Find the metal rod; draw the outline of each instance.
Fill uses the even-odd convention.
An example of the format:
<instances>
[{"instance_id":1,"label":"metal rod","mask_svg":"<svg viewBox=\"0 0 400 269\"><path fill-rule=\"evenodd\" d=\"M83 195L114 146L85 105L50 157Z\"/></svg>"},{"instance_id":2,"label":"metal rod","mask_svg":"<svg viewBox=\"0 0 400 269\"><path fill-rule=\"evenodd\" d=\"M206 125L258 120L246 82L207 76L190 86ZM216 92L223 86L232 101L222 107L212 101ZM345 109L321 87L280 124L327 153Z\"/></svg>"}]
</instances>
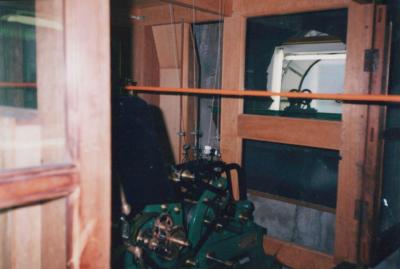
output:
<instances>
[{"instance_id":1,"label":"metal rod","mask_svg":"<svg viewBox=\"0 0 400 269\"><path fill-rule=\"evenodd\" d=\"M157 92L161 94L193 94L212 95L238 97L266 97L277 96L291 98L307 99L330 100L334 100L352 102L383 103L400 103L400 95L388 95L366 94L337 94L315 93L280 92L253 90L228 90L210 89L188 88L159 87L141 86L126 86L125 89L129 91L148 92Z\"/></svg>"}]
</instances>

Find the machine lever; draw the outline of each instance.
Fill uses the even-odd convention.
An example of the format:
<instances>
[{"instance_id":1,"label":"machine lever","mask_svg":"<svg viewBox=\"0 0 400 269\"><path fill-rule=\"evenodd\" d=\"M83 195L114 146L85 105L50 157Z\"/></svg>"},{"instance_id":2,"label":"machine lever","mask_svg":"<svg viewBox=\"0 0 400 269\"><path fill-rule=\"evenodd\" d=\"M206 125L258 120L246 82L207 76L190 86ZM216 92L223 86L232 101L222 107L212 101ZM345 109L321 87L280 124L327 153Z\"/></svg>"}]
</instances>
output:
<instances>
[{"instance_id":1,"label":"machine lever","mask_svg":"<svg viewBox=\"0 0 400 269\"><path fill-rule=\"evenodd\" d=\"M212 253L208 253L207 252L206 257L208 260L216 262L230 268L233 268L235 266L235 262L229 261L230 260L226 261L225 261L215 257Z\"/></svg>"}]
</instances>

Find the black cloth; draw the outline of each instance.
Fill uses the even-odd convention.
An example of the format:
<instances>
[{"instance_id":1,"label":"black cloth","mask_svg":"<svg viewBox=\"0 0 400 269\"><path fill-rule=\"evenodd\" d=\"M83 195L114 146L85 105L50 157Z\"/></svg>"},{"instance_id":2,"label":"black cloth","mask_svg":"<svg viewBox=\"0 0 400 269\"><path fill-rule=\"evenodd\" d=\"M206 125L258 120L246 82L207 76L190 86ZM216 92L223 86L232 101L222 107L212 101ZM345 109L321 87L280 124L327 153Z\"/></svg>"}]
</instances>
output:
<instances>
[{"instance_id":1,"label":"black cloth","mask_svg":"<svg viewBox=\"0 0 400 269\"><path fill-rule=\"evenodd\" d=\"M153 118L152 108L146 102L135 96L119 96L113 99L113 113L112 117L113 123L112 150L113 148L113 180L120 180L124 189L127 201L133 208L136 212L142 209L145 205L170 202L174 199L174 193L173 188L169 181L166 166L162 156L155 129L155 124Z\"/></svg>"}]
</instances>

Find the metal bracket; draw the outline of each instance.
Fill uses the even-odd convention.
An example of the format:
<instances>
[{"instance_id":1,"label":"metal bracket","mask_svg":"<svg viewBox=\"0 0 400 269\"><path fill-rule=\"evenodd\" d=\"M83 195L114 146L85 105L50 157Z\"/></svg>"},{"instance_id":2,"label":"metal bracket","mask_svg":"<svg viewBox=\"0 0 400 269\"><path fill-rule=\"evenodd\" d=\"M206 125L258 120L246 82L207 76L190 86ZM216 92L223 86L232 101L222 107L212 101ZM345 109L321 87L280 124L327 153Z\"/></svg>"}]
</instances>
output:
<instances>
[{"instance_id":1,"label":"metal bracket","mask_svg":"<svg viewBox=\"0 0 400 269\"><path fill-rule=\"evenodd\" d=\"M367 49L366 51L365 49L364 60L364 71L367 72L372 72L376 71L378 67L379 55L379 50L377 49Z\"/></svg>"}]
</instances>

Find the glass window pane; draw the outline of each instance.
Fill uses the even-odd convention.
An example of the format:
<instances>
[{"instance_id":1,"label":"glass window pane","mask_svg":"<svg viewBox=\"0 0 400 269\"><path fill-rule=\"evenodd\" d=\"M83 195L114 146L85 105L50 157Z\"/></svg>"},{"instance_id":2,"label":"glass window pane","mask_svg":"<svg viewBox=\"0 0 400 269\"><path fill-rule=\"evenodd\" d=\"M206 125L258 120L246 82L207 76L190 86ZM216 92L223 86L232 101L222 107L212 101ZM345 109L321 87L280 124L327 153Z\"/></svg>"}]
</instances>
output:
<instances>
[{"instance_id":1,"label":"glass window pane","mask_svg":"<svg viewBox=\"0 0 400 269\"><path fill-rule=\"evenodd\" d=\"M270 90L276 92L288 92L339 93L343 92L346 55L347 9L279 16L250 18L247 25L245 89ZM275 97L271 98L246 98L244 110L249 114L275 115L336 120L341 120L341 104L334 101L325 101L315 100L311 101Z\"/></svg>"},{"instance_id":2,"label":"glass window pane","mask_svg":"<svg viewBox=\"0 0 400 269\"><path fill-rule=\"evenodd\" d=\"M63 0L42 0L4 1L0 0L0 170L38 166L46 164L63 163L67 161L65 133L65 90L64 75Z\"/></svg>"},{"instance_id":3,"label":"glass window pane","mask_svg":"<svg viewBox=\"0 0 400 269\"><path fill-rule=\"evenodd\" d=\"M316 204L331 208L336 208L337 182L338 174L339 152L334 150L319 149L315 148L249 140L245 140L243 146L243 164L246 176L248 189L283 197L308 203Z\"/></svg>"},{"instance_id":4,"label":"glass window pane","mask_svg":"<svg viewBox=\"0 0 400 269\"><path fill-rule=\"evenodd\" d=\"M33 1L0 1L0 82L8 82L10 87L1 87L0 92L0 105L18 107L37 108L36 90L34 86L28 87L23 87L25 83L36 83L36 29L34 24L29 24L27 20L35 14L35 6ZM20 23L24 19L26 23ZM16 86L12 87L13 82Z\"/></svg>"}]
</instances>

